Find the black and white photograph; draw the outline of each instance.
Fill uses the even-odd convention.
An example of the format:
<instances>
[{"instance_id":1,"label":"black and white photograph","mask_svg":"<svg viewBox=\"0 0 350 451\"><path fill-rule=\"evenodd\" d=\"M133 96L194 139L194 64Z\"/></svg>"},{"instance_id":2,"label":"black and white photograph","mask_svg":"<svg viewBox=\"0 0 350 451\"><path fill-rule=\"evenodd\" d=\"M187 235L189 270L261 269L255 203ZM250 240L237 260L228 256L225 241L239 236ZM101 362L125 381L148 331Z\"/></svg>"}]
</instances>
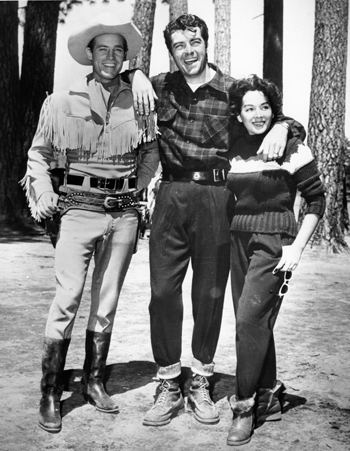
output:
<instances>
[{"instance_id":1,"label":"black and white photograph","mask_svg":"<svg viewBox=\"0 0 350 451\"><path fill-rule=\"evenodd\" d=\"M3 406L0 415L0 451L210 451L240 449L248 451L349 451L350 445L350 68L349 0L0 0L0 313L0 393Z\"/></svg>"}]
</instances>

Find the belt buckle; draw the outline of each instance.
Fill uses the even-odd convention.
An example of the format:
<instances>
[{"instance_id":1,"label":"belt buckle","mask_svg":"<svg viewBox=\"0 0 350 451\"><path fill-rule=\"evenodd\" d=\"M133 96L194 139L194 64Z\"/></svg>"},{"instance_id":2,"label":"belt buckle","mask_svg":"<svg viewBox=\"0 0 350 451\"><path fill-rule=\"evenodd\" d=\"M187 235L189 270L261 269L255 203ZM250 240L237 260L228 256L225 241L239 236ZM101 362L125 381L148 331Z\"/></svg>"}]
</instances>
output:
<instances>
[{"instance_id":1,"label":"belt buckle","mask_svg":"<svg viewBox=\"0 0 350 451\"><path fill-rule=\"evenodd\" d=\"M121 208L123 205L123 199L114 197L106 196L106 197L104 200L104 204L103 204L105 209L108 210L115 208ZM115 205L110 205L109 202L113 202L114 204Z\"/></svg>"},{"instance_id":2,"label":"belt buckle","mask_svg":"<svg viewBox=\"0 0 350 451\"><path fill-rule=\"evenodd\" d=\"M222 181L226 180L226 176L225 171L224 169L213 169L213 176L214 182Z\"/></svg>"}]
</instances>

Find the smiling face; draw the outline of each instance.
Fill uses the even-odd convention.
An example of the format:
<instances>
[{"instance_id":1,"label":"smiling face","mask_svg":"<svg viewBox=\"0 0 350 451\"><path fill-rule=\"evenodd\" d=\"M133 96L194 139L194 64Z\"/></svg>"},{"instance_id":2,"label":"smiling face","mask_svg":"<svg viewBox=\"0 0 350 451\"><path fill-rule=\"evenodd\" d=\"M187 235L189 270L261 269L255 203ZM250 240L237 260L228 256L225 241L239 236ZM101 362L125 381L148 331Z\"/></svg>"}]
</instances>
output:
<instances>
[{"instance_id":1,"label":"smiling face","mask_svg":"<svg viewBox=\"0 0 350 451\"><path fill-rule=\"evenodd\" d=\"M102 34L94 38L92 49L87 46L86 51L88 57L92 62L93 70L93 74L96 80L104 83L108 83L117 77L121 70L125 59L125 46L124 48L125 41L122 36L115 34Z\"/></svg>"},{"instance_id":2,"label":"smiling face","mask_svg":"<svg viewBox=\"0 0 350 451\"><path fill-rule=\"evenodd\" d=\"M172 55L178 68L189 83L199 83L205 81L205 71L207 63L206 45L200 31L199 27L194 27L196 28L175 31L171 36L172 43L171 45Z\"/></svg>"},{"instance_id":3,"label":"smiling face","mask_svg":"<svg viewBox=\"0 0 350 451\"><path fill-rule=\"evenodd\" d=\"M243 123L250 135L261 134L265 132L270 128L273 117L274 116L268 99L261 91L249 91L243 96L242 103L241 114L237 117L239 121Z\"/></svg>"}]
</instances>

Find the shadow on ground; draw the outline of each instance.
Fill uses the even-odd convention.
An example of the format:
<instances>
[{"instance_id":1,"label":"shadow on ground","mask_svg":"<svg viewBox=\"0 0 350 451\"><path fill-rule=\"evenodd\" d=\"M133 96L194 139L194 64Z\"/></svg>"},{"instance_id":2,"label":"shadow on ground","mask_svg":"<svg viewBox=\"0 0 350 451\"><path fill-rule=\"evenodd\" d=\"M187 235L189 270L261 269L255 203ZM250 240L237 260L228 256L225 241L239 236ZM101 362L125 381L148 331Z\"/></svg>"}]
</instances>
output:
<instances>
[{"instance_id":1,"label":"shadow on ground","mask_svg":"<svg viewBox=\"0 0 350 451\"><path fill-rule=\"evenodd\" d=\"M154 381L157 370L157 366L154 362L146 361L131 361L126 363L120 363L106 366L105 379L106 390L110 396L116 395L140 388ZM83 369L71 369L64 371L64 390L71 393L70 397L61 402L62 412L63 417L67 415L72 411L86 404L82 394L81 385L81 380L83 373ZM223 373L216 373L210 378L211 386L211 396L215 403L232 395L235 388L235 377L231 375ZM306 398L289 394L284 392L281 397L284 413L290 410L306 403ZM192 373L190 367L183 367L180 379L180 385L184 396L187 396L190 386Z\"/></svg>"}]
</instances>

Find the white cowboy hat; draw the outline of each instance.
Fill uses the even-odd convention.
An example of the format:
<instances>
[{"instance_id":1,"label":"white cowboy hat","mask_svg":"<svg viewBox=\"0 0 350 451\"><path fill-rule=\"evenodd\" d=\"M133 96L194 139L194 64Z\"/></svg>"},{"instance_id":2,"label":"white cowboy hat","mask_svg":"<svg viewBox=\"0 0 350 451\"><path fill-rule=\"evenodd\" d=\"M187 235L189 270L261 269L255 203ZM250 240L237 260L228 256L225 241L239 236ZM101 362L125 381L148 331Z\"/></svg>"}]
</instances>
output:
<instances>
[{"instance_id":1,"label":"white cowboy hat","mask_svg":"<svg viewBox=\"0 0 350 451\"><path fill-rule=\"evenodd\" d=\"M123 36L127 43L128 49L125 60L130 60L134 58L140 50L143 44L143 39L141 34L137 27L130 21L128 22L122 22L114 15L104 13L96 17L89 23L81 29L71 34L68 40L68 49L72 57L79 63L83 65L92 65L92 61L88 57L86 53L86 48L92 39L102 34L117 34Z\"/></svg>"}]
</instances>

